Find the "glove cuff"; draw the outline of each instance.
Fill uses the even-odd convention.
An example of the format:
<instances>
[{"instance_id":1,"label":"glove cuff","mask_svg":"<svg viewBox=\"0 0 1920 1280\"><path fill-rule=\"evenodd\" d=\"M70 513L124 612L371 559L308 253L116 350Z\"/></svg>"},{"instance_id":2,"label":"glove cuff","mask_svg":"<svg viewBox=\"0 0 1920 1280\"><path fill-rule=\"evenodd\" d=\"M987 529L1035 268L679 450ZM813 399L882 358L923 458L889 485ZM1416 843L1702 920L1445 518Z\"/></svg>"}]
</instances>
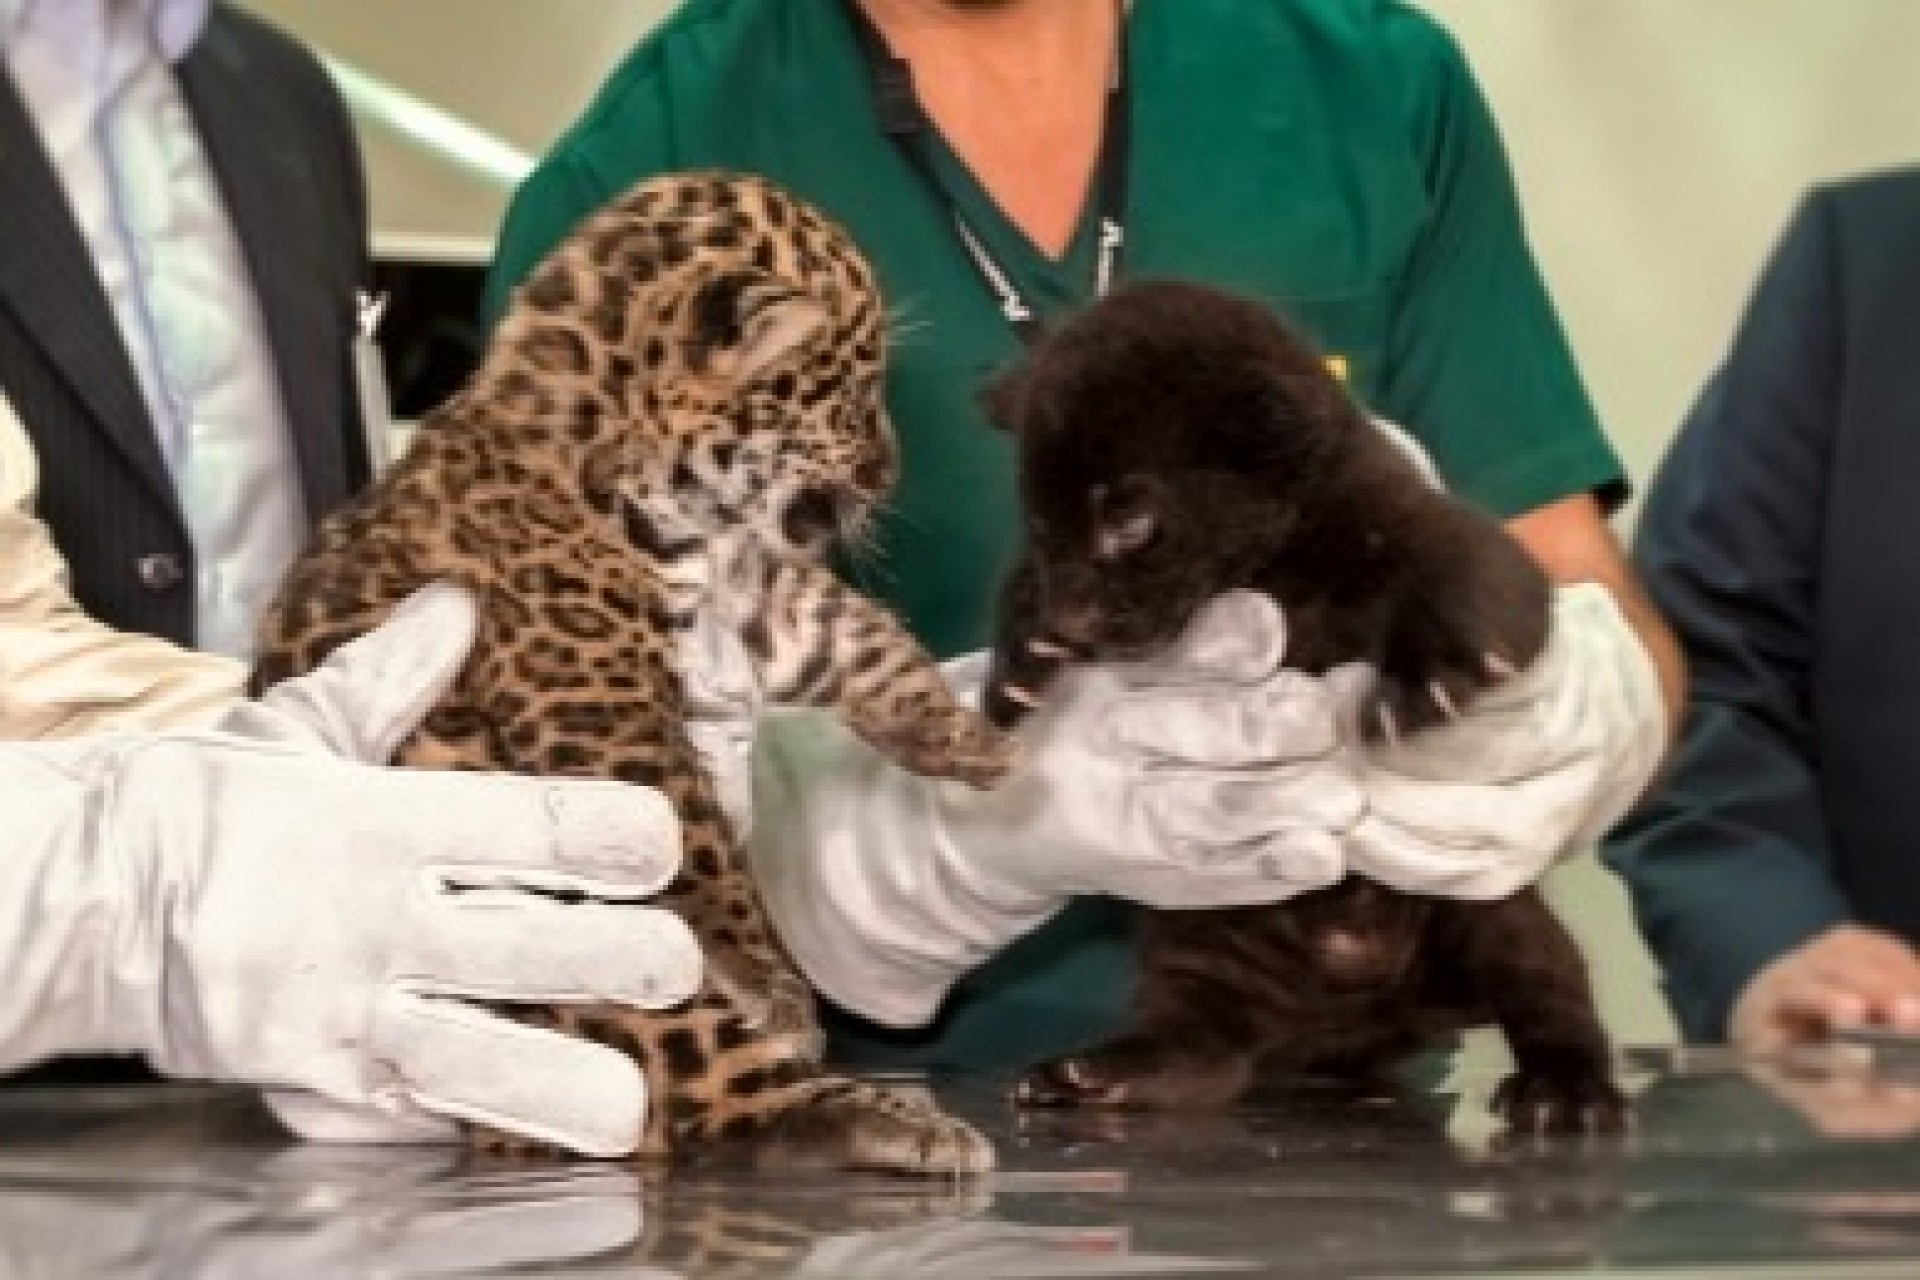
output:
<instances>
[{"instance_id":1,"label":"glove cuff","mask_svg":"<svg viewBox=\"0 0 1920 1280\"><path fill-rule=\"evenodd\" d=\"M0 911L20 913L12 924L0 923L0 939L12 952L0 957L9 976L0 997L0 1068L70 1053L156 1052L163 948L153 916L164 910L167 894L135 886L112 817L132 739L92 739L81 742L0 747L0 791L8 817L8 857L0 861Z\"/></svg>"}]
</instances>

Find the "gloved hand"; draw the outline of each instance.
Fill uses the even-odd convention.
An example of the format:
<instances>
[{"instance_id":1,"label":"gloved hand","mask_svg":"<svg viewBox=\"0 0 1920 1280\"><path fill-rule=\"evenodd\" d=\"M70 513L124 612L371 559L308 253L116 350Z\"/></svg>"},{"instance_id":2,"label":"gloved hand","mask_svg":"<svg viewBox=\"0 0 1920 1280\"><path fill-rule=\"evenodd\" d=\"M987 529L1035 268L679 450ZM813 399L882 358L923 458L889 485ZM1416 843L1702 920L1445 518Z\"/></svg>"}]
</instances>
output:
<instances>
[{"instance_id":1,"label":"gloved hand","mask_svg":"<svg viewBox=\"0 0 1920 1280\"><path fill-rule=\"evenodd\" d=\"M1561 857L1589 847L1633 804L1654 775L1666 748L1666 719L1656 670L1639 639L1605 586L1587 583L1556 588L1549 644L1531 666L1471 703L1462 718L1390 744L1372 743L1354 747L1368 812L1341 839L1350 869L1402 890L1463 899L1498 899L1534 882ZM1363 667L1331 672L1328 679L1352 720L1354 702L1372 677Z\"/></svg>"},{"instance_id":2,"label":"gloved hand","mask_svg":"<svg viewBox=\"0 0 1920 1280\"><path fill-rule=\"evenodd\" d=\"M1498 898L1538 879L1559 857L1588 843L1622 814L1648 782L1665 746L1665 721L1654 667L1605 587L1587 584L1557 590L1551 641L1537 662L1473 704L1462 720L1392 745L1361 744L1355 707L1372 674L1358 666L1318 679L1276 669L1286 638L1279 610L1257 594L1228 595L1208 608L1182 643L1155 663L1073 670L1025 730L1023 765L1001 790L982 794L902 775L815 712L789 713L764 725L754 792L759 829L749 847L770 913L802 968L828 996L874 1020L903 1026L925 1022L956 978L1047 919L1073 893L1110 893L1165 908L1228 906L1281 900L1356 870L1407 891L1463 898ZM977 688L985 665L978 656L949 665L956 686ZM732 748L714 759L719 773L738 768L740 735L719 734Z\"/></svg>"},{"instance_id":3,"label":"gloved hand","mask_svg":"<svg viewBox=\"0 0 1920 1280\"><path fill-rule=\"evenodd\" d=\"M775 927L809 978L831 998L883 1024L917 1025L930 1017L953 982L1011 941L1045 922L1076 894L1109 893L1170 909L1269 902L1332 883L1345 873L1337 835L1359 820L1364 801L1350 762L1337 748L1333 702L1313 678L1277 669L1285 635L1278 609L1263 596L1236 593L1208 606L1180 642L1151 662L1070 670L1022 730L1022 762L1002 787L987 793L903 774L818 712L777 714L763 725L756 761L752 861ZM980 655L947 668L954 686L976 699L987 665Z\"/></svg>"},{"instance_id":4,"label":"gloved hand","mask_svg":"<svg viewBox=\"0 0 1920 1280\"><path fill-rule=\"evenodd\" d=\"M164 1073L264 1085L280 1116L304 1135L352 1141L446 1138L451 1116L472 1119L599 1156L631 1152L645 1119L645 1083L633 1062L612 1050L515 1024L469 1001L610 1001L657 1009L688 997L703 969L697 944L676 916L634 903L668 883L680 858L675 815L661 795L623 786L377 767L390 753L457 675L477 625L471 597L445 585L422 590L376 632L342 649L320 670L234 712L223 732L135 735L0 746L0 809L7 817L0 883L0 1068L63 1052L140 1052ZM587 901L568 905L538 892L581 892Z\"/></svg>"}]
</instances>

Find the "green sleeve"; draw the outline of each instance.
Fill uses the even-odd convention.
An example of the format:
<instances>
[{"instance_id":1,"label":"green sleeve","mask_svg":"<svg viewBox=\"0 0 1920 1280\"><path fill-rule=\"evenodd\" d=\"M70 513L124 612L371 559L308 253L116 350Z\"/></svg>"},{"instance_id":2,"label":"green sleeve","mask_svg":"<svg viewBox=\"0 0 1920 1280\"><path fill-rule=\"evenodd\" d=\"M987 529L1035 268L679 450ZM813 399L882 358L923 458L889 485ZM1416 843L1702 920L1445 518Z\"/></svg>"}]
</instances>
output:
<instances>
[{"instance_id":1,"label":"green sleeve","mask_svg":"<svg viewBox=\"0 0 1920 1280\"><path fill-rule=\"evenodd\" d=\"M1510 169L1495 123L1457 43L1429 17L1396 5L1387 17L1387 44L1397 83L1404 86L1412 141L1424 177L1429 215L1396 297L1378 408L1419 436L1454 490L1499 516L1513 517L1575 493L1593 491L1612 507L1626 496L1624 473L1598 422L1528 244Z\"/></svg>"}]
</instances>

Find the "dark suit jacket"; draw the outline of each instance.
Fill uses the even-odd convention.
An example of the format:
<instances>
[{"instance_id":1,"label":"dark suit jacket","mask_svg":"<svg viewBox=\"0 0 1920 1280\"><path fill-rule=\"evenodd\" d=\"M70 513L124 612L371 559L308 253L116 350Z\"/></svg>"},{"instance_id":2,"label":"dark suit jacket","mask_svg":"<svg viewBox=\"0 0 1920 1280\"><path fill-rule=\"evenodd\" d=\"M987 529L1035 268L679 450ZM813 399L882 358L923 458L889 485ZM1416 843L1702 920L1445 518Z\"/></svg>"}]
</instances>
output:
<instances>
[{"instance_id":1,"label":"dark suit jacket","mask_svg":"<svg viewBox=\"0 0 1920 1280\"><path fill-rule=\"evenodd\" d=\"M1607 855L1629 884L1642 929L1664 968L1671 1003L1690 1038L1720 1039L1734 998L1759 966L1832 924L1849 918L1920 941L1920 168L1818 190L1805 201L1760 282L1723 368L1705 389L1650 491L1636 541L1636 564L1683 642L1693 667L1689 721L1666 783L1610 840Z\"/></svg>"},{"instance_id":2,"label":"dark suit jacket","mask_svg":"<svg viewBox=\"0 0 1920 1280\"><path fill-rule=\"evenodd\" d=\"M193 643L193 550L138 382L92 262L18 92L0 70L0 383L32 438L42 471L39 511L71 566L76 599L94 616L118 628ZM252 17L218 6L177 73L250 269L288 414L307 508L316 520L365 481L367 464L351 358L356 293L368 278L366 201L360 162L349 120L326 73L303 47Z\"/></svg>"}]
</instances>

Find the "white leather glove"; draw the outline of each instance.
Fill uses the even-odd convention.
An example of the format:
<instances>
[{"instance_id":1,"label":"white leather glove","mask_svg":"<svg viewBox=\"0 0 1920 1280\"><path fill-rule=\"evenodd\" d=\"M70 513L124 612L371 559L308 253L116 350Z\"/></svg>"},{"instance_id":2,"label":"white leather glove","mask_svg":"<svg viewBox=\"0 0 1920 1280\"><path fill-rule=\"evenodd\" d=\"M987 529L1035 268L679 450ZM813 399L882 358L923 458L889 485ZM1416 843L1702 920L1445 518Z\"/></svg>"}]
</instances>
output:
<instances>
[{"instance_id":1,"label":"white leather glove","mask_svg":"<svg viewBox=\"0 0 1920 1280\"><path fill-rule=\"evenodd\" d=\"M222 732L113 736L53 744L0 744L0 812L7 814L0 883L0 1069L63 1052L143 1052L161 1072L263 1085L281 1117L306 1136L345 1140L441 1139L453 1131L445 1116L472 1119L595 1155L625 1154L637 1145L647 1101L637 1066L613 1050L517 1025L467 1000L614 1001L651 1009L680 1002L698 986L702 957L686 926L671 914L634 903L668 883L680 859L676 818L663 796L627 786L377 767L449 685L463 662L477 623L472 598L455 587L429 587L402 606L385 627L341 650L319 670L235 711ZM588 900L572 905L522 890L580 892Z\"/></svg>"},{"instance_id":2,"label":"white leather glove","mask_svg":"<svg viewBox=\"0 0 1920 1280\"><path fill-rule=\"evenodd\" d=\"M1337 742L1333 702L1314 678L1276 669L1285 637L1276 606L1259 595L1237 594L1209 605L1181 641L1152 662L1070 670L1022 730L1022 759L1010 779L991 793L918 778L894 768L821 713L787 713L765 722L756 759L752 861L772 919L806 975L832 999L882 1024L917 1025L929 1019L954 981L1007 944L1045 922L1077 894L1114 894L1164 908L1212 907L1274 901L1334 882L1345 872L1336 834L1358 821L1364 800ZM976 698L987 664L980 655L947 668L955 686Z\"/></svg>"},{"instance_id":3,"label":"white leather glove","mask_svg":"<svg viewBox=\"0 0 1920 1280\"><path fill-rule=\"evenodd\" d=\"M1589 848L1635 801L1652 779L1666 748L1666 719L1657 673L1649 655L1605 586L1589 583L1556 588L1549 644L1530 667L1474 701L1460 720L1410 736L1397 745L1375 743L1356 750L1368 813L1342 839L1350 869L1405 891L1466 899L1500 898L1538 880L1560 857ZM1363 667L1332 672L1327 680L1349 707L1372 678Z\"/></svg>"}]
</instances>

